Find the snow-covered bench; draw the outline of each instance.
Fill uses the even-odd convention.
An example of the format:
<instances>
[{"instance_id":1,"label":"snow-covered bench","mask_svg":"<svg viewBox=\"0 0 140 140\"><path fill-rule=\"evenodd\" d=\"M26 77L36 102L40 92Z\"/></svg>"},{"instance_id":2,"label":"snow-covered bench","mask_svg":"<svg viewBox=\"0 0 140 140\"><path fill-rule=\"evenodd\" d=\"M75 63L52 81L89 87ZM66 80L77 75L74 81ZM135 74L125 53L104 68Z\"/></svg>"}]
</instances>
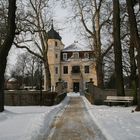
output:
<instances>
[{"instance_id":1,"label":"snow-covered bench","mask_svg":"<svg viewBox=\"0 0 140 140\"><path fill-rule=\"evenodd\" d=\"M109 103L107 104L111 106L111 103L125 103L125 106L131 105L133 102L134 98L131 96L108 96L105 98L107 99L103 101L107 103Z\"/></svg>"}]
</instances>

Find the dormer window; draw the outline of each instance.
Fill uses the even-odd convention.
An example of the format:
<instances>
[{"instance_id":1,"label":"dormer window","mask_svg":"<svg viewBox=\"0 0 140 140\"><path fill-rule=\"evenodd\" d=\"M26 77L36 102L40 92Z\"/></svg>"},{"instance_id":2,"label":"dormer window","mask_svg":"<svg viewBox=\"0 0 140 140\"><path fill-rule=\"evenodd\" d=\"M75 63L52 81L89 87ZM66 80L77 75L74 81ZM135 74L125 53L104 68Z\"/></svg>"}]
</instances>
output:
<instances>
[{"instance_id":1,"label":"dormer window","mask_svg":"<svg viewBox=\"0 0 140 140\"><path fill-rule=\"evenodd\" d=\"M78 52L74 52L73 54L73 58L76 59L80 58L79 57L79 53Z\"/></svg>"},{"instance_id":2,"label":"dormer window","mask_svg":"<svg viewBox=\"0 0 140 140\"><path fill-rule=\"evenodd\" d=\"M63 60L67 60L67 53L63 53Z\"/></svg>"},{"instance_id":3,"label":"dormer window","mask_svg":"<svg viewBox=\"0 0 140 140\"><path fill-rule=\"evenodd\" d=\"M89 53L85 52L87 53L84 53L84 58L90 59L89 58Z\"/></svg>"}]
</instances>

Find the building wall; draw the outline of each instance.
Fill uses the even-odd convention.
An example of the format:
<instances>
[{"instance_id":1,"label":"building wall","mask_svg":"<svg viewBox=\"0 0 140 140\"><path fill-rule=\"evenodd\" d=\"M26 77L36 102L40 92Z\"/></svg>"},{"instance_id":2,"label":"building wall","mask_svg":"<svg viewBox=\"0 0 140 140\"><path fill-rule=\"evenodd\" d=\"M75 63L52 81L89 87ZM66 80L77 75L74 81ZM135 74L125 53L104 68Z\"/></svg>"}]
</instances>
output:
<instances>
[{"instance_id":1,"label":"building wall","mask_svg":"<svg viewBox=\"0 0 140 140\"><path fill-rule=\"evenodd\" d=\"M97 85L96 73L95 68L95 63L94 65L93 60L85 60L87 61L80 59L72 59L74 60L70 60L63 62L61 62L61 70L62 68L61 74L61 78L68 83L67 89L68 87L68 92L72 92L73 90L73 83L75 82L79 82L79 90L81 93L84 89L85 91L86 85L85 87L86 82L89 82L90 78L92 78L94 82L95 85ZM75 66L78 65L80 66L80 70L81 72L77 74L73 74L71 73L72 69L72 66ZM63 74L63 66L68 66L68 74ZM89 73L85 73L84 69L84 65L85 66L88 65L89 67Z\"/></svg>"},{"instance_id":2,"label":"building wall","mask_svg":"<svg viewBox=\"0 0 140 140\"><path fill-rule=\"evenodd\" d=\"M74 87L74 83L78 82L79 84L79 91L82 92L86 87L85 88L85 83L89 81L90 78L92 78L94 82L95 85L97 85L97 81L95 68L95 64L93 60L93 58L87 59L88 58L84 59L78 58L79 59L69 58L68 60L64 61L62 59L61 52L64 48L64 46L62 42L56 39L49 39L48 42L49 47L48 48L48 60L50 68L51 76L51 83L54 87L59 80L60 79L65 80L63 81L67 82L67 90L68 92L72 92ZM78 65L80 66L80 70L81 72L77 74L73 74L71 73L72 69L72 66L75 66ZM68 74L64 74L63 72L63 68L64 66L68 66ZM88 65L89 67L89 73L85 73L84 70L84 66L85 66ZM58 69L58 73L56 73L56 66ZM72 53L67 54L72 56L73 51ZM84 55L84 52L83 52L79 55Z\"/></svg>"},{"instance_id":3,"label":"building wall","mask_svg":"<svg viewBox=\"0 0 140 140\"><path fill-rule=\"evenodd\" d=\"M51 85L54 86L55 86L58 81L58 80L60 77L60 54L62 53L60 53L63 48L64 48L64 44L59 40L55 39L49 39L48 42L48 47L49 45L48 50L48 55L47 53L48 57L48 61L50 69L51 77ZM56 74L56 67L58 67L58 74Z\"/></svg>"}]
</instances>

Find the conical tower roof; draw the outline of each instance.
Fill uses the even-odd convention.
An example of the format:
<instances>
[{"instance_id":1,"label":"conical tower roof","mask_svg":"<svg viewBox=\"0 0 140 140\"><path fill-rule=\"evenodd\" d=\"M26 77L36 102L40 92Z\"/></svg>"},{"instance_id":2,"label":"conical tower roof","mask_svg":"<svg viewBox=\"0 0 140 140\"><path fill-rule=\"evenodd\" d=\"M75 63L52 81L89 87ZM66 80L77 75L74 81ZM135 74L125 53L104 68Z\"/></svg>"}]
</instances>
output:
<instances>
[{"instance_id":1,"label":"conical tower roof","mask_svg":"<svg viewBox=\"0 0 140 140\"><path fill-rule=\"evenodd\" d=\"M48 39L57 39L61 41L62 38L61 37L58 32L55 31L53 25L53 23L49 32L48 30L47 36L48 34Z\"/></svg>"}]
</instances>

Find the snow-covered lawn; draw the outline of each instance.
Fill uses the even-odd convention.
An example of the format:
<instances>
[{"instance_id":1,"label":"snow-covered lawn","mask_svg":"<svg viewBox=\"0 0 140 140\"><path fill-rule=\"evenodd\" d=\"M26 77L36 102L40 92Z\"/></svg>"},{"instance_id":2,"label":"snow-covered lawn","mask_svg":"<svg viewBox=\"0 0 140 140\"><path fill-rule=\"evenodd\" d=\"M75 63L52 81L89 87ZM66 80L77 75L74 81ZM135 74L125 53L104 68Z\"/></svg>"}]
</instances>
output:
<instances>
[{"instance_id":1,"label":"snow-covered lawn","mask_svg":"<svg viewBox=\"0 0 140 140\"><path fill-rule=\"evenodd\" d=\"M51 124L54 118L58 112L64 108L67 103L69 98L65 98L65 99L61 104L54 106L50 107L42 106L32 106L16 107L6 106L4 112L0 113L0 140L41 140L44 136L48 134L51 126Z\"/></svg>"},{"instance_id":2,"label":"snow-covered lawn","mask_svg":"<svg viewBox=\"0 0 140 140\"><path fill-rule=\"evenodd\" d=\"M83 96L83 98L88 109L88 111L92 117L93 120L96 124L98 128L102 130L103 135L105 135L108 140L140 140L140 112L131 112L136 108L133 106L129 107L117 106L112 106L112 107L101 105L103 106L99 106L91 105Z\"/></svg>"},{"instance_id":3,"label":"snow-covered lawn","mask_svg":"<svg viewBox=\"0 0 140 140\"><path fill-rule=\"evenodd\" d=\"M67 105L68 101L70 97L69 96L73 96L75 97L80 95L78 94L74 94L72 93L60 104L52 107L40 106L17 107L15 107L6 106L4 113L0 113L0 140L39 140L47 134L48 134L51 126L51 123L58 112L59 112L60 115L60 110L62 111ZM120 107L98 106L92 105L83 97L86 106L88 111L92 117L93 121L95 121L96 127L100 128L102 132L108 139L109 140L140 140L140 112L136 112L132 113L131 111L136 107Z\"/></svg>"}]
</instances>

